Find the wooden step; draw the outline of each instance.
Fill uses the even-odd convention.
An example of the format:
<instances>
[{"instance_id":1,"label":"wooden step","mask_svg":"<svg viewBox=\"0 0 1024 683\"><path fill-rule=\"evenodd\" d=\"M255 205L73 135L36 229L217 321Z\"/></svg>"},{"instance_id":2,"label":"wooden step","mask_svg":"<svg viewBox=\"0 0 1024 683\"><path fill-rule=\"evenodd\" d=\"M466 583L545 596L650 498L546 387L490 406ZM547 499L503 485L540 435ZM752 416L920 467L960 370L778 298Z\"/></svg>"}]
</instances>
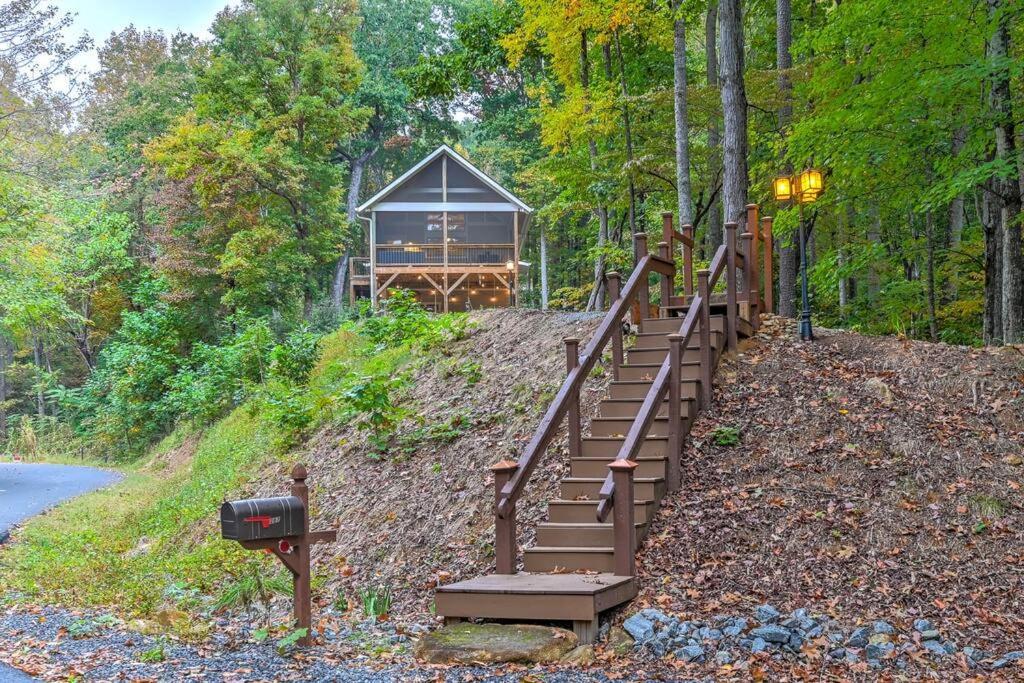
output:
<instances>
[{"instance_id":1,"label":"wooden step","mask_svg":"<svg viewBox=\"0 0 1024 683\"><path fill-rule=\"evenodd\" d=\"M560 483L560 495L563 500L598 500L600 492L606 477L602 475L598 477L588 478L567 477L562 479ZM635 477L634 482L634 499L639 500L649 500L660 501L665 495L665 482L663 478L643 478Z\"/></svg>"},{"instance_id":2,"label":"wooden step","mask_svg":"<svg viewBox=\"0 0 1024 683\"><path fill-rule=\"evenodd\" d=\"M610 383L609 394L610 399L641 399L645 398L654 380L618 380ZM687 400L692 400L698 397L700 389L700 382L695 378L681 381L681 397Z\"/></svg>"},{"instance_id":3,"label":"wooden step","mask_svg":"<svg viewBox=\"0 0 1024 683\"><path fill-rule=\"evenodd\" d=\"M570 459L570 477L603 477L608 475L608 464L617 457L617 453L610 457L583 457ZM633 475L639 478L662 478L666 476L667 470L667 460L664 456L652 457L640 457L634 459L639 464Z\"/></svg>"},{"instance_id":4,"label":"wooden step","mask_svg":"<svg viewBox=\"0 0 1024 683\"><path fill-rule=\"evenodd\" d=\"M591 419L590 428L592 436L626 436L633 422L632 418L600 418ZM668 417L656 417L647 434L651 436L668 436ZM688 434L693 421L692 417L684 417L680 422L681 431L683 435Z\"/></svg>"},{"instance_id":5,"label":"wooden step","mask_svg":"<svg viewBox=\"0 0 1024 683\"><path fill-rule=\"evenodd\" d=\"M633 364L656 363L663 363L669 352L669 346L664 347L646 348L639 348L629 349L626 354L627 362ZM691 341L690 345L682 352L682 362L699 362L701 355L699 342ZM716 353L715 345L712 345L712 355Z\"/></svg>"},{"instance_id":6,"label":"wooden step","mask_svg":"<svg viewBox=\"0 0 1024 683\"><path fill-rule=\"evenodd\" d=\"M643 333L635 335L633 348L637 349L650 348L667 348L668 344L667 337L669 333L655 332L651 333ZM724 337L724 322L722 322L723 330L712 329L710 337L711 337L712 344L715 348L722 346L721 342ZM691 340L691 344L699 342L699 325Z\"/></svg>"},{"instance_id":7,"label":"wooden step","mask_svg":"<svg viewBox=\"0 0 1024 683\"><path fill-rule=\"evenodd\" d=\"M684 306L689 304L689 302L695 295L689 297L683 296L674 296L670 297L669 304L671 306ZM716 305L724 305L726 302L726 294L723 292L713 293L711 295L711 303L713 308Z\"/></svg>"},{"instance_id":8,"label":"wooden step","mask_svg":"<svg viewBox=\"0 0 1024 683\"><path fill-rule=\"evenodd\" d=\"M602 400L600 407L600 417L617 417L636 418L644 399L621 399L609 398ZM680 407L680 416L685 417L694 415L696 410L696 399L682 399ZM658 412L658 417L668 417L668 401L666 397L662 402Z\"/></svg>"},{"instance_id":9,"label":"wooden step","mask_svg":"<svg viewBox=\"0 0 1024 683\"><path fill-rule=\"evenodd\" d=\"M581 570L599 572L614 572L614 547L559 547L537 546L524 550L523 569L528 572L548 572L565 570L574 571Z\"/></svg>"},{"instance_id":10,"label":"wooden step","mask_svg":"<svg viewBox=\"0 0 1024 683\"><path fill-rule=\"evenodd\" d=\"M548 502L548 521L555 523L583 523L596 522L596 514L598 501L584 500L553 500ZM655 502L651 500L635 500L634 505L635 522L645 523L650 521L655 511Z\"/></svg>"},{"instance_id":11,"label":"wooden step","mask_svg":"<svg viewBox=\"0 0 1024 683\"><path fill-rule=\"evenodd\" d=\"M596 635L597 614L633 599L637 593L636 581L630 577L616 576L610 573L595 574L533 574L522 572L515 574L492 574L438 587L435 594L435 613L448 619L466 619L473 618L539 621L571 621L582 642L591 643Z\"/></svg>"},{"instance_id":12,"label":"wooden step","mask_svg":"<svg viewBox=\"0 0 1024 683\"><path fill-rule=\"evenodd\" d=\"M548 547L593 546L602 547L614 545L614 527L612 522L602 523L590 522L592 523L540 523L537 527L536 542L538 546ZM643 523L635 523L638 544L645 537L648 525Z\"/></svg>"},{"instance_id":13,"label":"wooden step","mask_svg":"<svg viewBox=\"0 0 1024 683\"><path fill-rule=\"evenodd\" d=\"M619 380L642 380L649 381L654 379L657 375L661 367L661 363L627 363L620 366ZM700 364L696 361L689 361L681 363L681 380L694 380L699 379L700 373Z\"/></svg>"},{"instance_id":14,"label":"wooden step","mask_svg":"<svg viewBox=\"0 0 1024 683\"><path fill-rule=\"evenodd\" d=\"M595 458L606 459L609 463L616 458L624 442L624 437L615 436L607 437L588 436L583 438L581 455L588 458ZM666 437L647 437L641 446L638 457L664 457L667 441Z\"/></svg>"}]
</instances>

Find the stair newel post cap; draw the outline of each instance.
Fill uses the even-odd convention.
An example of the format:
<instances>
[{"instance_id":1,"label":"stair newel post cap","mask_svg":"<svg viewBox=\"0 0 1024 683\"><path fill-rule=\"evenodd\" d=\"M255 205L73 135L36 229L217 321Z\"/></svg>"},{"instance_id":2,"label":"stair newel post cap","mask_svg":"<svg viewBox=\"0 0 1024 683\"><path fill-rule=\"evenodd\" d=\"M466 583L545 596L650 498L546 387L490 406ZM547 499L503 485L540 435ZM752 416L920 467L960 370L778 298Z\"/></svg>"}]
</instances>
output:
<instances>
[{"instance_id":1,"label":"stair newel post cap","mask_svg":"<svg viewBox=\"0 0 1024 683\"><path fill-rule=\"evenodd\" d=\"M623 459L617 459L608 465L609 469L615 472L631 472L638 467L638 463L634 461Z\"/></svg>"},{"instance_id":2,"label":"stair newel post cap","mask_svg":"<svg viewBox=\"0 0 1024 683\"><path fill-rule=\"evenodd\" d=\"M506 473L510 474L515 472L519 467L518 462L505 459L493 464L490 469L495 473Z\"/></svg>"},{"instance_id":3,"label":"stair newel post cap","mask_svg":"<svg viewBox=\"0 0 1024 683\"><path fill-rule=\"evenodd\" d=\"M710 278L710 270L708 269L701 269L697 271L697 277L700 278Z\"/></svg>"},{"instance_id":4,"label":"stair newel post cap","mask_svg":"<svg viewBox=\"0 0 1024 683\"><path fill-rule=\"evenodd\" d=\"M291 474L291 478L296 482L304 482L307 478L308 475L306 467L302 464L296 464L293 468Z\"/></svg>"},{"instance_id":5,"label":"stair newel post cap","mask_svg":"<svg viewBox=\"0 0 1024 683\"><path fill-rule=\"evenodd\" d=\"M774 217L769 215L765 215L767 216L762 216L760 219L762 223L771 223L774 221Z\"/></svg>"},{"instance_id":6,"label":"stair newel post cap","mask_svg":"<svg viewBox=\"0 0 1024 683\"><path fill-rule=\"evenodd\" d=\"M661 213L661 217L671 219L673 216L673 212L671 211L664 211Z\"/></svg>"},{"instance_id":7,"label":"stair newel post cap","mask_svg":"<svg viewBox=\"0 0 1024 683\"><path fill-rule=\"evenodd\" d=\"M666 336L667 340L670 344L678 344L682 342L685 336L677 333L673 333Z\"/></svg>"}]
</instances>

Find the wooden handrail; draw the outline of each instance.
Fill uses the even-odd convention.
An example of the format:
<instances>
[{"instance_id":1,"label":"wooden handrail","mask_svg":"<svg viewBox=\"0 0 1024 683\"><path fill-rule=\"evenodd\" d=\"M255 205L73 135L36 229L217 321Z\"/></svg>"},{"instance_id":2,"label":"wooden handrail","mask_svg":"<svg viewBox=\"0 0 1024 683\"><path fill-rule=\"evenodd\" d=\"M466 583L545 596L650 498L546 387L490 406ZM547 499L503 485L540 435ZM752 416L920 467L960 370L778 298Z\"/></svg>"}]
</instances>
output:
<instances>
[{"instance_id":1,"label":"wooden handrail","mask_svg":"<svg viewBox=\"0 0 1024 683\"><path fill-rule=\"evenodd\" d=\"M558 430L569 409L572 396L578 392L599 358L617 326L621 325L622 318L629 312L633 299L639 295L640 289L648 287L648 275L653 272L673 276L675 267L673 263L651 253L642 257L627 282L619 298L611 304L610 310L583 351L578 364L570 371L520 458L515 472L503 487L496 509L497 516L503 520L510 513L543 454Z\"/></svg>"}]
</instances>

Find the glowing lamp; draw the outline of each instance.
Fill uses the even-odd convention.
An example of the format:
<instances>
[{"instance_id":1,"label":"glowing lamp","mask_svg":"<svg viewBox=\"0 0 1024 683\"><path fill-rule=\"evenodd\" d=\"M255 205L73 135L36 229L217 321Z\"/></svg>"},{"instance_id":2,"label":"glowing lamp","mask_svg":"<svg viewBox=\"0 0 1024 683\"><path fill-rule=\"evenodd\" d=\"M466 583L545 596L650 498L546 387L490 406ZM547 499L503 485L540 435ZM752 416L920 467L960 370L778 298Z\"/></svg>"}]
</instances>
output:
<instances>
[{"instance_id":1,"label":"glowing lamp","mask_svg":"<svg viewBox=\"0 0 1024 683\"><path fill-rule=\"evenodd\" d=\"M778 177L773 180L773 187L774 197L776 201L787 201L791 199L793 194L792 180L788 177Z\"/></svg>"},{"instance_id":2,"label":"glowing lamp","mask_svg":"<svg viewBox=\"0 0 1024 683\"><path fill-rule=\"evenodd\" d=\"M506 262L505 266L507 270L507 271L511 272L515 269L515 265L513 261L511 259Z\"/></svg>"}]
</instances>

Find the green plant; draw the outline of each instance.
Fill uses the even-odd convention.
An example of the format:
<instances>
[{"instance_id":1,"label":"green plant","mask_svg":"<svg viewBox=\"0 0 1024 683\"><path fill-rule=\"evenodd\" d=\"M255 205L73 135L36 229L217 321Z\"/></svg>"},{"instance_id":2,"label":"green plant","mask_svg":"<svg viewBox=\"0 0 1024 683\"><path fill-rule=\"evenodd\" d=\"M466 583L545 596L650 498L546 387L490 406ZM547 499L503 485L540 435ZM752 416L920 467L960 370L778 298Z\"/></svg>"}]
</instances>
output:
<instances>
[{"instance_id":1,"label":"green plant","mask_svg":"<svg viewBox=\"0 0 1024 683\"><path fill-rule=\"evenodd\" d=\"M437 463L432 464L431 469L434 474L440 474L442 470L442 466L441 463L437 462Z\"/></svg>"},{"instance_id":2,"label":"green plant","mask_svg":"<svg viewBox=\"0 0 1024 683\"><path fill-rule=\"evenodd\" d=\"M307 636L309 632L307 628L300 628L292 631L277 641L276 646L277 650L280 655L283 655L301 639Z\"/></svg>"},{"instance_id":3,"label":"green plant","mask_svg":"<svg viewBox=\"0 0 1024 683\"><path fill-rule=\"evenodd\" d=\"M390 610L392 602L392 592L390 586L380 586L376 587L369 587L359 590L359 596L361 600L363 612L366 617L375 619L379 619L386 616Z\"/></svg>"},{"instance_id":4,"label":"green plant","mask_svg":"<svg viewBox=\"0 0 1024 683\"><path fill-rule=\"evenodd\" d=\"M246 574L236 578L225 586L213 604L214 612L243 608L248 614L254 604L261 603L266 609L273 597L280 595L290 595L292 591L292 582L280 573L266 578L261 574L259 564L254 562L246 564Z\"/></svg>"},{"instance_id":5,"label":"green plant","mask_svg":"<svg viewBox=\"0 0 1024 683\"><path fill-rule=\"evenodd\" d=\"M78 619L70 623L67 630L69 635L73 638L84 638L92 636L104 628L116 625L117 619L110 615L101 615L97 617Z\"/></svg>"},{"instance_id":6,"label":"green plant","mask_svg":"<svg viewBox=\"0 0 1024 683\"><path fill-rule=\"evenodd\" d=\"M711 438L714 444L720 446L737 446L740 442L740 433L738 428L724 426L715 428L710 434Z\"/></svg>"},{"instance_id":7,"label":"green plant","mask_svg":"<svg viewBox=\"0 0 1024 683\"><path fill-rule=\"evenodd\" d=\"M165 647L166 645L166 640L162 638L153 647L142 652L139 657L139 661L146 663L159 663L165 661L166 657Z\"/></svg>"}]
</instances>

